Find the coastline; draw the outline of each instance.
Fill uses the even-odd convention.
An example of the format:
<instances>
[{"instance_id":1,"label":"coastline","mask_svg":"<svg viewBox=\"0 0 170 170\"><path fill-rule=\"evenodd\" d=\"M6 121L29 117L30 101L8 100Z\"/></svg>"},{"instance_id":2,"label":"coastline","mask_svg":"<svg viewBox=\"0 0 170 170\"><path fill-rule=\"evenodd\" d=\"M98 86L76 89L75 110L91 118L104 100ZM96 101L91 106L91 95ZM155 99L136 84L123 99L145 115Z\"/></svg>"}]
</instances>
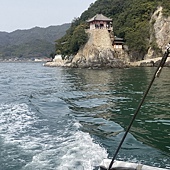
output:
<instances>
[{"instance_id":1,"label":"coastline","mask_svg":"<svg viewBox=\"0 0 170 170\"><path fill-rule=\"evenodd\" d=\"M71 61L69 60L60 60L50 61L46 62L45 60L36 60L38 61L27 59L23 59L25 60L0 60L0 63L11 63L18 62L22 63L27 62L37 63L38 62L43 63L43 66L50 67L72 67L71 65ZM152 67L157 66L159 62L162 58L163 57L156 57L158 58L147 59L139 61L132 62L128 62L127 65L127 67ZM166 62L165 67L170 67L170 57L168 57Z\"/></svg>"},{"instance_id":2,"label":"coastline","mask_svg":"<svg viewBox=\"0 0 170 170\"><path fill-rule=\"evenodd\" d=\"M147 59L139 61L134 62L130 62L129 65L135 67L145 67L143 66L150 67L157 66L157 63L163 58L161 57L156 57L158 58ZM166 66L170 67L170 56L168 59L167 57Z\"/></svg>"},{"instance_id":3,"label":"coastline","mask_svg":"<svg viewBox=\"0 0 170 170\"><path fill-rule=\"evenodd\" d=\"M129 62L127 63L127 67L152 67L157 66L159 62L162 58L163 57L158 57L156 58L149 59L133 62ZM58 61L47 62L44 64L42 65L49 67L72 67L71 64L71 62L66 60L56 60ZM170 57L168 57L166 62L165 67L170 67Z\"/></svg>"}]
</instances>

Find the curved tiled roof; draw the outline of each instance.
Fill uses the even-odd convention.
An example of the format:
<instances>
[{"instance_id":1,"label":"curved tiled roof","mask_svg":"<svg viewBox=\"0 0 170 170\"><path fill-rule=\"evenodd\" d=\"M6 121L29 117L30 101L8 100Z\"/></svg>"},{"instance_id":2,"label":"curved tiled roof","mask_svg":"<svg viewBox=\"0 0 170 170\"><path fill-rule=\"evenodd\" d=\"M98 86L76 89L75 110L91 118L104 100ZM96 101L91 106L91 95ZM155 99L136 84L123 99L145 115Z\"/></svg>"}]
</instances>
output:
<instances>
[{"instance_id":1,"label":"curved tiled roof","mask_svg":"<svg viewBox=\"0 0 170 170\"><path fill-rule=\"evenodd\" d=\"M101 14L96 14L94 17L88 20L87 21L87 22L98 21L112 21L112 19L108 18L105 16Z\"/></svg>"}]
</instances>

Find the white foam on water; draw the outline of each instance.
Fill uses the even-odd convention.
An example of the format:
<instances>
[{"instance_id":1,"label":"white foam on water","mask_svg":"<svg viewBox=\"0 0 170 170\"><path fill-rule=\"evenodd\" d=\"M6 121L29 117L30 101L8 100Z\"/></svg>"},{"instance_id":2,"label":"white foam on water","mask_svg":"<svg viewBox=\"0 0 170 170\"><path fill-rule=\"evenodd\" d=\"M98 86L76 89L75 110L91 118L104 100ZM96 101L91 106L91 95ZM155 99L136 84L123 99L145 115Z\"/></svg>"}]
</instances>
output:
<instances>
[{"instance_id":1,"label":"white foam on water","mask_svg":"<svg viewBox=\"0 0 170 170\"><path fill-rule=\"evenodd\" d=\"M36 118L33 114L33 112L29 111L28 106L25 104L14 105L10 104L12 105L4 105L0 106L0 135L4 137L4 141L5 139L7 143L9 139L9 141L14 143L15 139L18 139L19 135L28 131L31 127L31 125L35 123L36 122Z\"/></svg>"},{"instance_id":2,"label":"white foam on water","mask_svg":"<svg viewBox=\"0 0 170 170\"><path fill-rule=\"evenodd\" d=\"M86 169L91 170L95 167L93 166L97 166L101 163L102 159L107 157L107 153L105 149L104 149L98 144L94 143L93 139L91 137L88 133L80 132L82 131L77 131L76 133L69 137L67 141L62 143L61 146L61 147L65 148L65 153L61 158L61 162L59 168L59 170L75 169L86 170Z\"/></svg>"},{"instance_id":3,"label":"white foam on water","mask_svg":"<svg viewBox=\"0 0 170 170\"><path fill-rule=\"evenodd\" d=\"M74 170L72 169L81 170L93 170L94 166L98 166L102 160L108 156L107 152L103 147L98 144L94 142L93 138L87 133L80 131L81 124L79 122L71 121L69 120L65 125L60 119L62 128L60 129L56 129L56 134L50 133L50 129L47 125L39 128L35 125L42 122L47 120L39 118L36 113L30 110L28 105L24 104L6 104L4 105L0 105L0 137L2 137L4 144L8 145L9 144L16 146L20 149L27 154L32 156L32 160L22 167L22 170L36 169L51 170Z\"/></svg>"}]
</instances>

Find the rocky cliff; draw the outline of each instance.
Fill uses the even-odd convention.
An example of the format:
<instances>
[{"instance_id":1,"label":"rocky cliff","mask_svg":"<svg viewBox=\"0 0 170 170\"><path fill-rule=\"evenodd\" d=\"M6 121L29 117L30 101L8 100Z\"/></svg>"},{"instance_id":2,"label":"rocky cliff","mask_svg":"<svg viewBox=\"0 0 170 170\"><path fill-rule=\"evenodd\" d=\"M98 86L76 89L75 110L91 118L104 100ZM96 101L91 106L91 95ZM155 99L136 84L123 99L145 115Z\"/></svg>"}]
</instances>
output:
<instances>
[{"instance_id":1,"label":"rocky cliff","mask_svg":"<svg viewBox=\"0 0 170 170\"><path fill-rule=\"evenodd\" d=\"M128 58L125 52L124 51L120 49L116 51L113 49L112 42L110 36L110 34L107 29L96 29L92 30L87 30L87 32L89 35L89 39L88 41L83 48L79 50L79 52L75 56L72 61L71 66L74 67L81 67L85 68L89 67L93 68L100 67L125 67L127 62Z\"/></svg>"},{"instance_id":2,"label":"rocky cliff","mask_svg":"<svg viewBox=\"0 0 170 170\"><path fill-rule=\"evenodd\" d=\"M124 50L120 49L114 49L112 44L111 35L113 38L113 34L109 33L107 29L94 29L92 30L86 30L86 31L89 36L89 38L87 42L78 52L73 58L71 62L68 62L68 60L65 60L61 65L61 61L55 60L54 61L50 63L51 62L46 63L45 66L64 66L82 68L110 68L117 67L119 68L126 67L129 60L127 54Z\"/></svg>"},{"instance_id":3,"label":"rocky cliff","mask_svg":"<svg viewBox=\"0 0 170 170\"><path fill-rule=\"evenodd\" d=\"M164 9L162 7L158 7L157 9L152 16L150 22L150 46L148 50L148 52L145 57L145 59L149 59L157 57L160 57L165 50L165 46L170 42L170 16L168 17L163 16L162 10Z\"/></svg>"}]
</instances>

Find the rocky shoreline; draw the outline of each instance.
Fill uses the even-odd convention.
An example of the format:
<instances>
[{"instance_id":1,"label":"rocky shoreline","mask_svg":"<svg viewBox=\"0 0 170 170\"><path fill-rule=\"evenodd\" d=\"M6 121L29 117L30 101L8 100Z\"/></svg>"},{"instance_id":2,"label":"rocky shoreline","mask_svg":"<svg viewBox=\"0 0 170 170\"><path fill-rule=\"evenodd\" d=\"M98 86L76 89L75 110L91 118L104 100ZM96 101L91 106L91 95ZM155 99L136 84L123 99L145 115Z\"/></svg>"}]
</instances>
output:
<instances>
[{"instance_id":1,"label":"rocky shoreline","mask_svg":"<svg viewBox=\"0 0 170 170\"><path fill-rule=\"evenodd\" d=\"M157 67L159 63L162 58L161 57L157 57L157 58L148 59L134 62L122 63L122 65L119 64L120 67L118 68L123 67ZM50 62L45 63L44 66L51 67L75 67L72 63L71 61L67 60L57 59L59 60L57 60ZM170 57L168 57L166 63L165 62L165 67L170 67ZM97 68L97 65L92 65L87 68ZM111 68L110 65L106 65L105 68ZM98 68L101 68L101 65L99 65ZM117 67L119 66L114 66Z\"/></svg>"},{"instance_id":2,"label":"rocky shoreline","mask_svg":"<svg viewBox=\"0 0 170 170\"><path fill-rule=\"evenodd\" d=\"M159 63L162 58L163 57L158 57L156 58L148 59L140 61L134 62L130 62L130 66L137 67L157 67ZM166 67L170 67L170 57L168 58L167 59L167 60L165 64Z\"/></svg>"}]
</instances>

